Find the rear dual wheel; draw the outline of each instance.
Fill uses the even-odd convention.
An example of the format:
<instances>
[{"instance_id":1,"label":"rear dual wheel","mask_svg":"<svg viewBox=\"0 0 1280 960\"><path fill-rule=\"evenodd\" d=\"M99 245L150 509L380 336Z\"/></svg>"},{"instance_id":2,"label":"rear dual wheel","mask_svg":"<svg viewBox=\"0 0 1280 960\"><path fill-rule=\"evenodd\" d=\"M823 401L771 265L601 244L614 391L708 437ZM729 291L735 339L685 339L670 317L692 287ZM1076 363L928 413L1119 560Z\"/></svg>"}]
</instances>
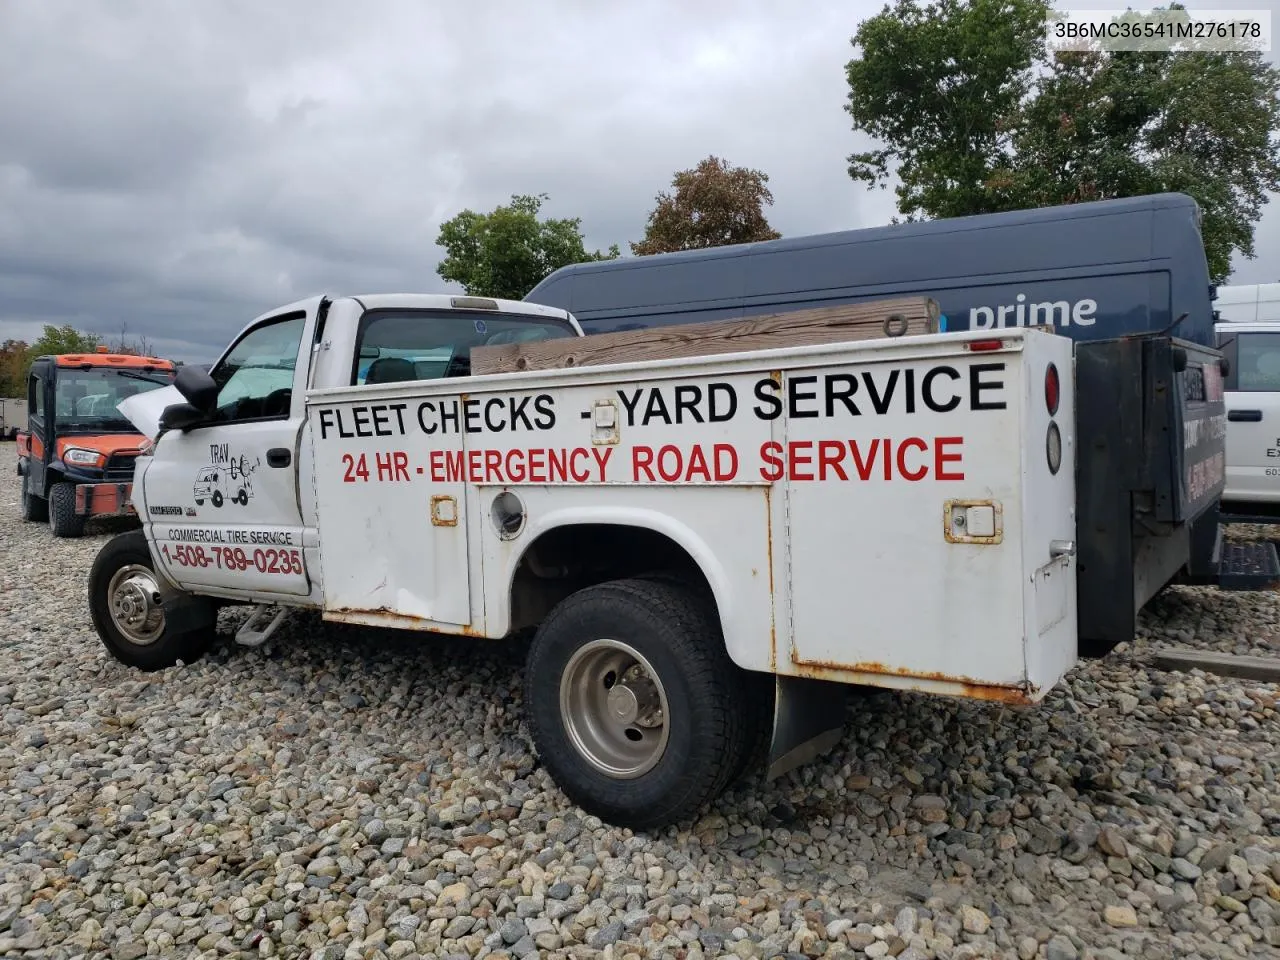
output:
<instances>
[{"instance_id":1,"label":"rear dual wheel","mask_svg":"<svg viewBox=\"0 0 1280 960\"><path fill-rule=\"evenodd\" d=\"M528 655L524 699L536 749L555 781L573 802L610 823L635 829L657 828L693 817L724 791L756 753L761 714L756 679L733 663L726 652L715 607L709 596L668 579L628 579L601 584L576 593L557 606L536 633Z\"/></svg>"}]
</instances>

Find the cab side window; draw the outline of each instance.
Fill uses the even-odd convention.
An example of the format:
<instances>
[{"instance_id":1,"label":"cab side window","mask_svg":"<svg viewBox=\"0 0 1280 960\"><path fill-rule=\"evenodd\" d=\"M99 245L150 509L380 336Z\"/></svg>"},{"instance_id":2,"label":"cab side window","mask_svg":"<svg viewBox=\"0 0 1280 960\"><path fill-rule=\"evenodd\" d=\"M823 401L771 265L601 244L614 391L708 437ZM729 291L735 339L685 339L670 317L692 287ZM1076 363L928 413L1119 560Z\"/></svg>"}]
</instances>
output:
<instances>
[{"instance_id":1,"label":"cab side window","mask_svg":"<svg viewBox=\"0 0 1280 960\"><path fill-rule=\"evenodd\" d=\"M1236 390L1243 392L1271 392L1280 391L1280 333L1241 333L1237 339L1235 365Z\"/></svg>"},{"instance_id":2,"label":"cab side window","mask_svg":"<svg viewBox=\"0 0 1280 960\"><path fill-rule=\"evenodd\" d=\"M251 330L239 340L225 358L209 372L219 389L216 418L218 423L287 419L290 413L295 370L305 321L305 313L296 313L269 320Z\"/></svg>"},{"instance_id":3,"label":"cab side window","mask_svg":"<svg viewBox=\"0 0 1280 960\"><path fill-rule=\"evenodd\" d=\"M28 404L31 417L38 422L43 423L45 412L45 383L44 378L37 374L32 376Z\"/></svg>"}]
</instances>

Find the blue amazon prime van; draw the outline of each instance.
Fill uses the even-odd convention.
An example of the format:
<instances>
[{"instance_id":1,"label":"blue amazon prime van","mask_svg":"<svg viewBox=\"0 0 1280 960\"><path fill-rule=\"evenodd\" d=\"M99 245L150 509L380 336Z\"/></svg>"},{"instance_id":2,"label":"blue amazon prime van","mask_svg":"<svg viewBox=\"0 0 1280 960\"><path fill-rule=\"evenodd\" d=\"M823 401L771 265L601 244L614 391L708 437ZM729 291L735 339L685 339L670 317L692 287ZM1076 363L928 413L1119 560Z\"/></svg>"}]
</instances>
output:
<instances>
[{"instance_id":1,"label":"blue amazon prime van","mask_svg":"<svg viewBox=\"0 0 1280 960\"><path fill-rule=\"evenodd\" d=\"M756 243L565 266L546 277L524 299L572 311L587 334L709 321L905 296L929 296L940 304L942 330L997 329L1029 325L1050 327L1076 341L1080 624L1083 655L1097 655L1132 637L1139 609L1169 582L1217 583L1237 588L1256 588L1280 578L1280 563L1271 544L1223 544L1217 506L1224 484L1223 359L1214 346L1213 293L1200 231L1201 212L1192 197L1174 193L853 230Z\"/></svg>"},{"instance_id":2,"label":"blue amazon prime van","mask_svg":"<svg viewBox=\"0 0 1280 960\"><path fill-rule=\"evenodd\" d=\"M1046 324L1075 339L1100 339L1161 330L1206 347L1213 344L1212 295L1195 200L1179 193L1150 196L861 229L709 249L570 265L547 276L524 299L570 310L588 333L707 321L902 296L928 295L939 303L948 330Z\"/></svg>"}]
</instances>

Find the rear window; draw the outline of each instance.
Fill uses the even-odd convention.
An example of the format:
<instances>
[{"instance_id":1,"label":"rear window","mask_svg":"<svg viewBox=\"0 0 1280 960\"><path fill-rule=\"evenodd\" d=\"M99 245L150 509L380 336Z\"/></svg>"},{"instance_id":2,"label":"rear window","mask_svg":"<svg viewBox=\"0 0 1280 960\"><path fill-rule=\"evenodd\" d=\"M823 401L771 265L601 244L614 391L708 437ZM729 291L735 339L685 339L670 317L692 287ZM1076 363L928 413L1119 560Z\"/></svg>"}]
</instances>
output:
<instances>
[{"instance_id":1,"label":"rear window","mask_svg":"<svg viewBox=\"0 0 1280 960\"><path fill-rule=\"evenodd\" d=\"M577 336L568 321L550 317L504 313L416 310L381 310L367 312L360 322L357 335L357 353L351 383L355 385L437 379L470 374L470 350L476 346L532 342Z\"/></svg>"}]
</instances>

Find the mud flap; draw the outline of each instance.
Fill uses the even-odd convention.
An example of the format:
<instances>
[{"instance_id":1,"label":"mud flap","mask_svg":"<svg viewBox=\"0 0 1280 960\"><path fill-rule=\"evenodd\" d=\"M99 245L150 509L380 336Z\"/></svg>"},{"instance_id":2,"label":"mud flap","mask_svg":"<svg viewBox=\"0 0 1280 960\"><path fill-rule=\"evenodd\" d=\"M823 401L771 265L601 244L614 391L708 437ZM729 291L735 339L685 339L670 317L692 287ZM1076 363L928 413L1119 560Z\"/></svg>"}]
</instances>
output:
<instances>
[{"instance_id":1,"label":"mud flap","mask_svg":"<svg viewBox=\"0 0 1280 960\"><path fill-rule=\"evenodd\" d=\"M161 606L164 613L166 626L175 633L181 634L206 627L212 617L216 620L217 611L207 597L175 593L163 598Z\"/></svg>"},{"instance_id":2,"label":"mud flap","mask_svg":"<svg viewBox=\"0 0 1280 960\"><path fill-rule=\"evenodd\" d=\"M842 738L846 721L850 689L848 685L829 681L776 675L774 720L766 776L770 780L806 763L831 750Z\"/></svg>"}]
</instances>

